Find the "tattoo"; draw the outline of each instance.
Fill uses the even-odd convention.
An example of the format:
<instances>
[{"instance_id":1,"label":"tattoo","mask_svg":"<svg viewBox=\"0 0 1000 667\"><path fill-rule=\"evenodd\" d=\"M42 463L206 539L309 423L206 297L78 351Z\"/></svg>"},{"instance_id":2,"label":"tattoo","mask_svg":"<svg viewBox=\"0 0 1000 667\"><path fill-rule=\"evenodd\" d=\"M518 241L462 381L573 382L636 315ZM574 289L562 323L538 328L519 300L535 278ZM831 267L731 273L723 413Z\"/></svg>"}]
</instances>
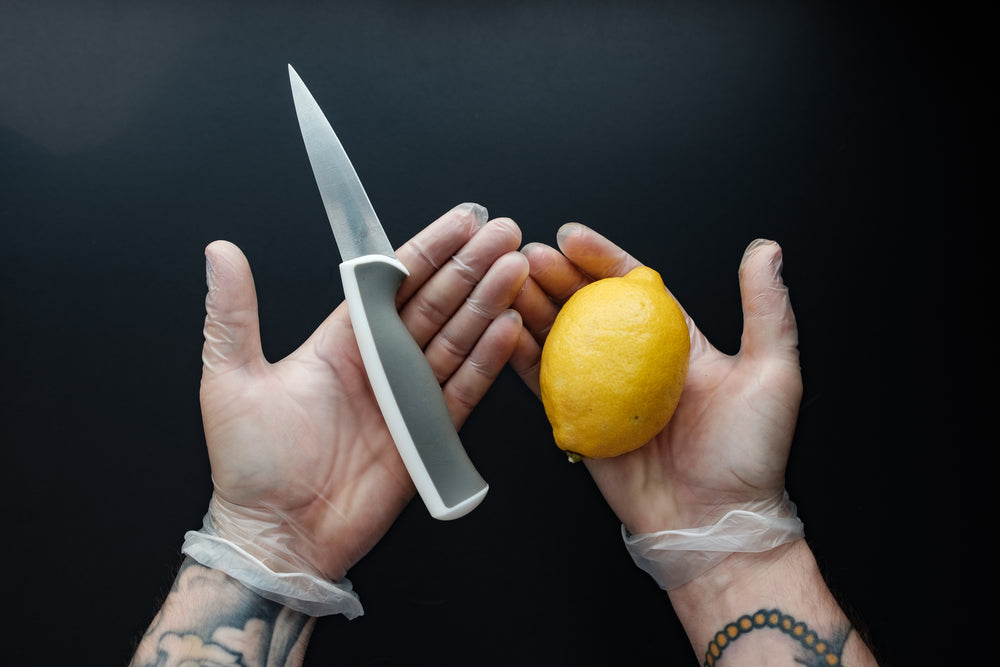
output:
<instances>
[{"instance_id":1,"label":"tattoo","mask_svg":"<svg viewBox=\"0 0 1000 667\"><path fill-rule=\"evenodd\" d=\"M259 596L224 574L205 567L190 559L186 559L162 608L141 641L130 665L134 667L161 667L210 665L214 667L283 667L300 663L312 618Z\"/></svg>"},{"instance_id":2,"label":"tattoo","mask_svg":"<svg viewBox=\"0 0 1000 667\"><path fill-rule=\"evenodd\" d=\"M852 628L849 626L828 639L822 638L805 624L778 610L766 610L762 609L751 615L743 616L736 621L727 625L717 633L709 644L703 663L703 667L713 667L730 645L742 636L757 630L773 630L782 633L792 640L800 653L795 659L795 663L811 667L841 666L841 653Z\"/></svg>"}]
</instances>

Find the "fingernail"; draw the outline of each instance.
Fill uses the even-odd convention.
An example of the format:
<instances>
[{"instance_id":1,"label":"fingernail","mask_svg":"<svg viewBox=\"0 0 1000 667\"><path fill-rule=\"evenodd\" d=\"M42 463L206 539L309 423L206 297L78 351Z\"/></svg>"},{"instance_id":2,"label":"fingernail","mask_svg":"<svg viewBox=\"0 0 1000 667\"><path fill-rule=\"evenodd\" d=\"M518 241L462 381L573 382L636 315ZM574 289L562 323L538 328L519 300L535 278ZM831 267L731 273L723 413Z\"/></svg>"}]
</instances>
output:
<instances>
[{"instance_id":1,"label":"fingernail","mask_svg":"<svg viewBox=\"0 0 1000 667\"><path fill-rule=\"evenodd\" d=\"M577 233L581 233L588 228L583 225L575 222L570 222L561 226L557 232L556 239L557 237L557 243L560 243L572 235Z\"/></svg>"},{"instance_id":2,"label":"fingernail","mask_svg":"<svg viewBox=\"0 0 1000 667\"><path fill-rule=\"evenodd\" d=\"M751 242L745 249L740 262L740 267L741 269L752 255L755 250L764 245L772 243L774 241L762 238L758 238Z\"/></svg>"},{"instance_id":3,"label":"fingernail","mask_svg":"<svg viewBox=\"0 0 1000 667\"><path fill-rule=\"evenodd\" d=\"M773 259L773 273L775 280L779 282L783 281L782 271L783 273L783 252L779 249Z\"/></svg>"},{"instance_id":4,"label":"fingernail","mask_svg":"<svg viewBox=\"0 0 1000 667\"><path fill-rule=\"evenodd\" d=\"M773 243L775 243L771 240L762 238L758 238L751 242L744 251L744 255L749 254L753 250L754 250L762 245Z\"/></svg>"},{"instance_id":5,"label":"fingernail","mask_svg":"<svg viewBox=\"0 0 1000 667\"><path fill-rule=\"evenodd\" d=\"M499 319L511 320L515 322L520 326L522 318L520 314L517 310L511 308L504 311L496 318Z\"/></svg>"},{"instance_id":6,"label":"fingernail","mask_svg":"<svg viewBox=\"0 0 1000 667\"><path fill-rule=\"evenodd\" d=\"M210 291L214 289L215 285L215 276L213 267L210 259L206 253L205 259L206 273L206 282L207 286Z\"/></svg>"},{"instance_id":7,"label":"fingernail","mask_svg":"<svg viewBox=\"0 0 1000 667\"><path fill-rule=\"evenodd\" d=\"M488 210L483 206L479 204L470 202L466 202L455 207L454 211L467 212L474 216L477 223L477 227L481 227L487 223L489 218Z\"/></svg>"},{"instance_id":8,"label":"fingernail","mask_svg":"<svg viewBox=\"0 0 1000 667\"><path fill-rule=\"evenodd\" d=\"M780 247L775 241L767 239L759 238L750 243L745 250L740 265L741 269L752 255L755 250L765 245L773 245L777 247L777 251L770 259L769 264L772 270L772 276L775 281L780 282L783 266L783 254Z\"/></svg>"}]
</instances>

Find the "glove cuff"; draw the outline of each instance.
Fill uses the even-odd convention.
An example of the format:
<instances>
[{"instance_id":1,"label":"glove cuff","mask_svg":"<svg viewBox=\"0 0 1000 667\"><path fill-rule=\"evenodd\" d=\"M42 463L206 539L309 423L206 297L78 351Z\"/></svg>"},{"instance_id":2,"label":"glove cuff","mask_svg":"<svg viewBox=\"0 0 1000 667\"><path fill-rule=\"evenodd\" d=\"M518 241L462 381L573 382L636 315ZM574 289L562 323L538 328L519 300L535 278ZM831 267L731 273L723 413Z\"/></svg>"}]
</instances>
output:
<instances>
[{"instance_id":1,"label":"glove cuff","mask_svg":"<svg viewBox=\"0 0 1000 667\"><path fill-rule=\"evenodd\" d=\"M730 511L714 525L693 528L632 535L622 526L622 535L627 549L637 566L652 576L662 589L669 591L689 582L712 568L733 553L760 553L804 537L804 525L797 516L795 503L790 501L786 492L778 504L758 512L747 509Z\"/></svg>"},{"instance_id":2,"label":"glove cuff","mask_svg":"<svg viewBox=\"0 0 1000 667\"><path fill-rule=\"evenodd\" d=\"M260 596L310 616L316 617L343 613L349 620L365 613L349 579L331 582L307 573L294 573L274 572L259 560L237 545L223 538L197 531L188 531L181 552L205 566L223 572Z\"/></svg>"}]
</instances>

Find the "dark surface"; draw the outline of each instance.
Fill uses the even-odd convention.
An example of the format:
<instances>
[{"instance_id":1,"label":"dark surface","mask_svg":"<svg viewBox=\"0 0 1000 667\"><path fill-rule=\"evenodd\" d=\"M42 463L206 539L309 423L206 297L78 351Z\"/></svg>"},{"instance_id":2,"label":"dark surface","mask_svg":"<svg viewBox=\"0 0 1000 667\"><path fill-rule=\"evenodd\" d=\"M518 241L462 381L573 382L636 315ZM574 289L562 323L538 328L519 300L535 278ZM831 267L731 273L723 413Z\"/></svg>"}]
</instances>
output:
<instances>
[{"instance_id":1,"label":"dark surface","mask_svg":"<svg viewBox=\"0 0 1000 667\"><path fill-rule=\"evenodd\" d=\"M294 116L285 64L293 63L335 125L392 240L399 244L457 202L477 201L520 224L526 240L553 241L559 224L574 220L593 226L655 268L709 338L725 352L737 351L742 320L735 272L743 249L756 236L780 240L800 331L805 394L787 482L831 586L855 610L887 665L933 664L944 639L941 590L963 592L941 561L956 549L940 533L968 503L949 483L962 448L975 441L983 401L963 370L978 367L985 286L985 232L978 204L979 88L991 85L979 65L981 18L954 7L945 16L882 5L862 9L841 3L363 3L304 8L252 3L150 3L145 6L0 1L0 303L2 338L6 590L15 625L4 642L4 665L123 664L172 579L184 531L198 527L211 490L198 407L205 244L224 237L244 249L256 274L266 355L276 361L296 347L341 298L336 254ZM458 522L438 523L413 501L383 542L349 573L367 610L360 620L321 619L306 665L692 665L697 663L664 594L630 563L611 513L581 466L570 466L554 447L541 406L508 370L462 431L467 450L492 489L481 508Z\"/></svg>"}]
</instances>

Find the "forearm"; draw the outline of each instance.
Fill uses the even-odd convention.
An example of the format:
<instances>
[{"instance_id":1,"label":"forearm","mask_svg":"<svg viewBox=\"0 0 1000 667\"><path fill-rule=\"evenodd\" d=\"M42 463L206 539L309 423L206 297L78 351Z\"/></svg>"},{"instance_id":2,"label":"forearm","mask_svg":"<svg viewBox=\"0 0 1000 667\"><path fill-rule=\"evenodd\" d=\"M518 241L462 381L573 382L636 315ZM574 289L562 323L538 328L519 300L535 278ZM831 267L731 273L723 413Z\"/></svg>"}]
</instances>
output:
<instances>
[{"instance_id":1,"label":"forearm","mask_svg":"<svg viewBox=\"0 0 1000 667\"><path fill-rule=\"evenodd\" d=\"M249 667L292 667L301 665L308 640L314 626L314 619L257 595L223 573L207 568L188 558L183 563L174 584L161 609L142 638L130 663L131 667L166 664L245 665Z\"/></svg>"},{"instance_id":2,"label":"forearm","mask_svg":"<svg viewBox=\"0 0 1000 667\"><path fill-rule=\"evenodd\" d=\"M833 665L868 667L878 665L861 637L840 608L823 579L813 555L804 540L800 539L767 552L735 554L694 580L669 592L670 599L702 665L786 664L775 659L786 655L789 663L821 667Z\"/></svg>"}]
</instances>

